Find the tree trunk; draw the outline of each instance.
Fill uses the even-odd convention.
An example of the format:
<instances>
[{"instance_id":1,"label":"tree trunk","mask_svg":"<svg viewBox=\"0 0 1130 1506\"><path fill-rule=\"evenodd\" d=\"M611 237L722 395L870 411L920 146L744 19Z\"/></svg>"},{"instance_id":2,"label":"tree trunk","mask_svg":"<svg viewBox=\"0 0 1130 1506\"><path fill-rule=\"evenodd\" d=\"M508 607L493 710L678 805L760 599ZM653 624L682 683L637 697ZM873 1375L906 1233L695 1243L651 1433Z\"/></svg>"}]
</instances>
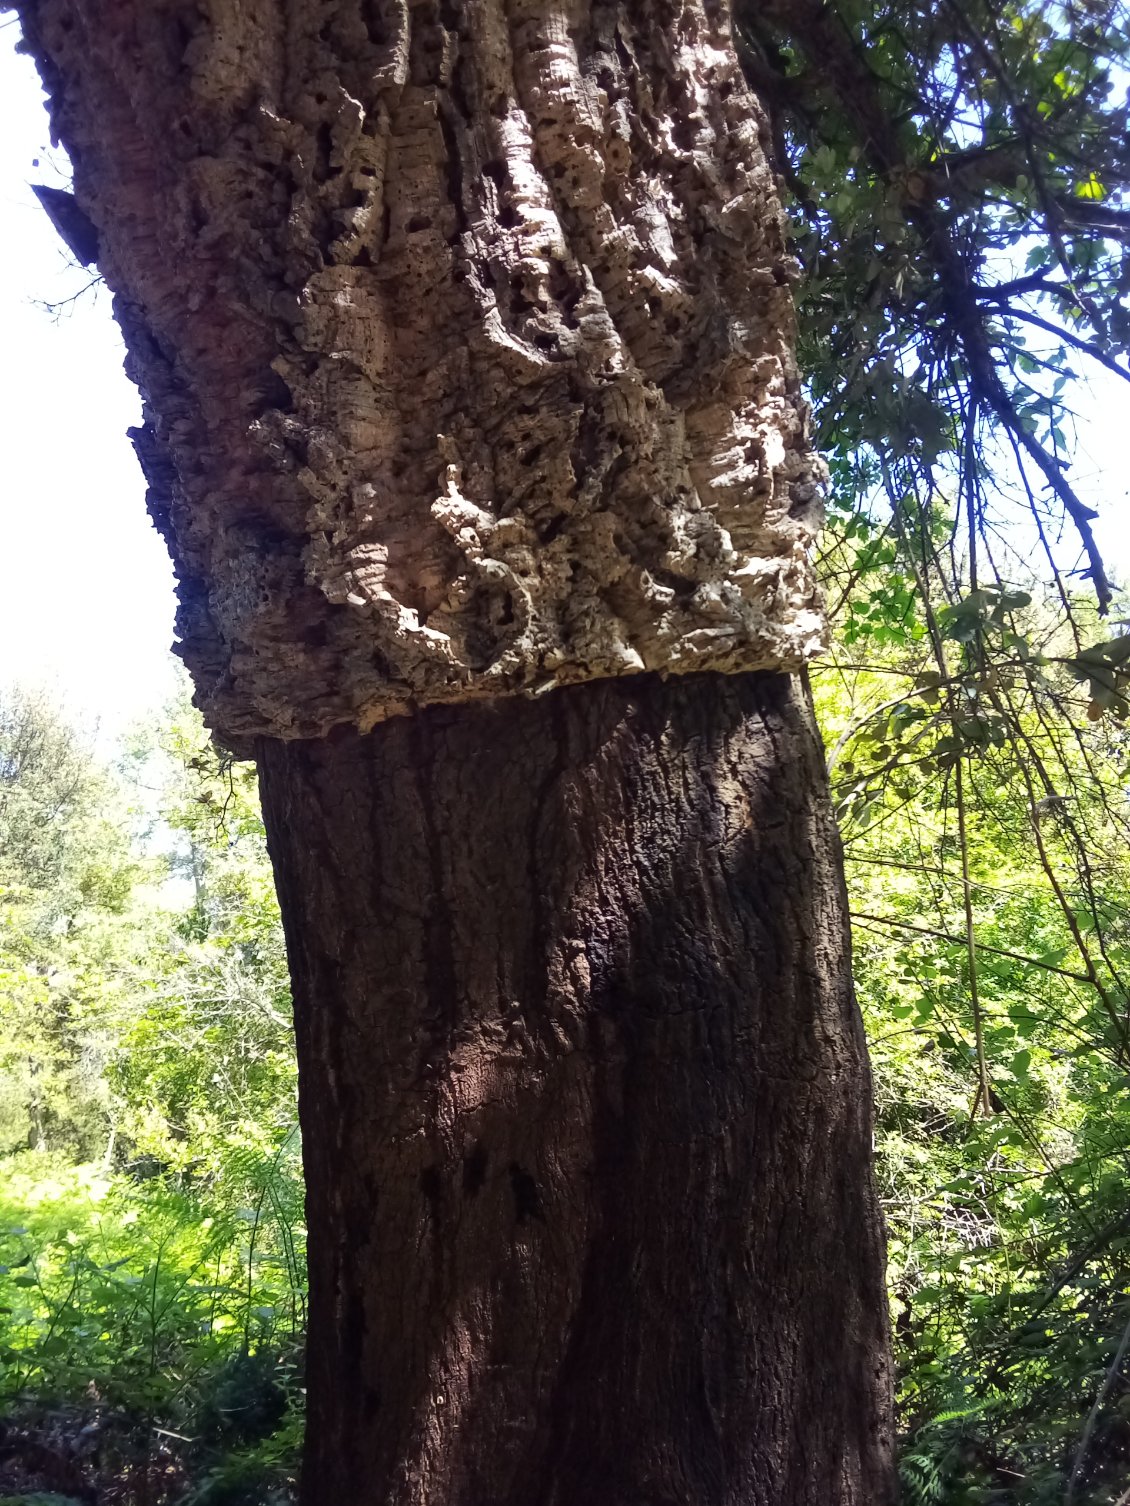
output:
<instances>
[{"instance_id":1,"label":"tree trunk","mask_svg":"<svg viewBox=\"0 0 1130 1506\"><path fill-rule=\"evenodd\" d=\"M146 405L136 444L180 580L179 643L210 725L237 751L257 748L295 986L313 1262L306 1506L883 1506L892 1493L883 1255L870 1173L868 1072L849 980L839 862L811 715L789 677L823 644L812 557L820 490L797 372L785 223L764 148L765 120L737 65L726 4L701 0L19 0L19 12L75 168L76 212L88 216Z\"/></svg>"},{"instance_id":2,"label":"tree trunk","mask_svg":"<svg viewBox=\"0 0 1130 1506\"><path fill-rule=\"evenodd\" d=\"M486 705L444 708L316 742L264 741L259 751L264 803L293 969L310 1223L311 1313L304 1506L802 1506L881 1506L892 1494L880 1220L870 1178L870 1080L851 984L839 854L809 707L791 676L753 675L630 678Z\"/></svg>"}]
</instances>

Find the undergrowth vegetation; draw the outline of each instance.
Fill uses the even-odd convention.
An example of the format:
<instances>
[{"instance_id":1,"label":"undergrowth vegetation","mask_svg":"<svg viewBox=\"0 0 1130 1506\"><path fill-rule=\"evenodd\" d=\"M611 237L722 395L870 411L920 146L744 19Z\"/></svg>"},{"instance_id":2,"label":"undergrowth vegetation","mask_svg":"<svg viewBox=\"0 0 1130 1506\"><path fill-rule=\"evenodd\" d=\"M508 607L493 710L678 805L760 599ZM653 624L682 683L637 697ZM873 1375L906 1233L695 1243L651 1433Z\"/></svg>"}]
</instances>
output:
<instances>
[{"instance_id":1,"label":"undergrowth vegetation","mask_svg":"<svg viewBox=\"0 0 1130 1506\"><path fill-rule=\"evenodd\" d=\"M948 614L917 606L898 623L884 616L814 675L844 836L855 945L854 974L869 1033L876 1089L878 1170L889 1235L889 1280L898 1367L905 1495L911 1503L1113 1503L1130 1483L1130 1380L1122 1369L1130 1339L1130 1097L1130 801L1130 739L1118 719L1088 719L1091 695L1069 627L1049 606L1012 589ZM865 594L870 571L889 589L891 562L862 569L859 587ZM965 633L975 608L980 632Z\"/></svg>"},{"instance_id":2,"label":"undergrowth vegetation","mask_svg":"<svg viewBox=\"0 0 1130 1506\"><path fill-rule=\"evenodd\" d=\"M123 1502L197 1501L237 1506L284 1498L293 1476L301 1414L305 1281L301 1174L284 953L251 770L231 767L211 748L194 713L174 707L160 728L131 737L115 768L99 765L76 730L44 698L9 690L0 699L0 1345L0 1490L37 1490Z\"/></svg>"}]
</instances>

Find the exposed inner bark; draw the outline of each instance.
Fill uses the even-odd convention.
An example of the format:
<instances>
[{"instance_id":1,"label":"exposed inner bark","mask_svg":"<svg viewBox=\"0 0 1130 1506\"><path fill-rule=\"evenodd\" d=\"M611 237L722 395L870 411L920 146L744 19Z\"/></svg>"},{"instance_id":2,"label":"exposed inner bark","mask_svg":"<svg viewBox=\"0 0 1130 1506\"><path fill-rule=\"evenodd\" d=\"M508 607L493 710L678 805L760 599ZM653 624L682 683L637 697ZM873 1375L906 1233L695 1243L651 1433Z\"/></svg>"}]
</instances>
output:
<instances>
[{"instance_id":1,"label":"exposed inner bark","mask_svg":"<svg viewBox=\"0 0 1130 1506\"><path fill-rule=\"evenodd\" d=\"M311 1320L306 1506L882 1506L893 1498L880 1223L869 1172L871 1088L852 989L838 853L810 711L794 679L757 675L629 678L486 705L439 708L319 742L264 741L259 752L265 807L294 976L310 1218Z\"/></svg>"},{"instance_id":2,"label":"exposed inner bark","mask_svg":"<svg viewBox=\"0 0 1130 1506\"><path fill-rule=\"evenodd\" d=\"M822 641L808 552L820 505L794 363L789 261L775 186L761 145L762 115L736 64L725 5L696 0L25 0L19 9L51 90L54 121L74 160L76 193L93 222L147 414L135 440L150 483L150 507L179 568L181 646L210 724L237 745L251 735L314 736L342 722L362 728L410 707L632 672L801 666Z\"/></svg>"}]
</instances>

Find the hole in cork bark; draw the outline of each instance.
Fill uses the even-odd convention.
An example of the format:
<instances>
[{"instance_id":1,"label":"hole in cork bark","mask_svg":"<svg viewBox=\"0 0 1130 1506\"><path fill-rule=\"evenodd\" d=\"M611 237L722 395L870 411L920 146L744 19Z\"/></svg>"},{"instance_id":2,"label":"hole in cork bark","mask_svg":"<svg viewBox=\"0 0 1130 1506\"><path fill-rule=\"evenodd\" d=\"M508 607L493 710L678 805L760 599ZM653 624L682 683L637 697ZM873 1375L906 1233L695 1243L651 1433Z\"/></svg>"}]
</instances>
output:
<instances>
[{"instance_id":1,"label":"hole in cork bark","mask_svg":"<svg viewBox=\"0 0 1130 1506\"><path fill-rule=\"evenodd\" d=\"M548 283L550 295L558 303L564 323L570 328L578 328L578 322L575 311L582 297L582 290L562 262L555 260L550 263Z\"/></svg>"},{"instance_id":2,"label":"hole in cork bark","mask_svg":"<svg viewBox=\"0 0 1130 1506\"><path fill-rule=\"evenodd\" d=\"M567 514L561 512L538 530L538 541L543 545L552 542L562 531L567 520Z\"/></svg>"},{"instance_id":3,"label":"hole in cork bark","mask_svg":"<svg viewBox=\"0 0 1130 1506\"><path fill-rule=\"evenodd\" d=\"M515 229L522 223L520 214L510 205L504 205L498 213L498 222L502 228Z\"/></svg>"},{"instance_id":4,"label":"hole in cork bark","mask_svg":"<svg viewBox=\"0 0 1130 1506\"><path fill-rule=\"evenodd\" d=\"M507 643L513 635L508 630L515 622L513 600L510 592L495 585L481 587L474 594L467 606L467 623L463 645L463 658L470 669L481 672L489 669L504 651Z\"/></svg>"},{"instance_id":5,"label":"hole in cork bark","mask_svg":"<svg viewBox=\"0 0 1130 1506\"><path fill-rule=\"evenodd\" d=\"M412 215L408 221L406 227L408 233L417 233L431 228L433 222L431 217L427 215Z\"/></svg>"},{"instance_id":6,"label":"hole in cork bark","mask_svg":"<svg viewBox=\"0 0 1130 1506\"><path fill-rule=\"evenodd\" d=\"M260 412L273 410L289 414L295 408L292 390L282 376L268 368L262 373L257 382Z\"/></svg>"},{"instance_id":7,"label":"hole in cork bark","mask_svg":"<svg viewBox=\"0 0 1130 1506\"><path fill-rule=\"evenodd\" d=\"M657 583L672 590L677 598L684 599L690 597L697 589L697 582L675 574L654 563L649 568L649 572Z\"/></svg>"},{"instance_id":8,"label":"hole in cork bark","mask_svg":"<svg viewBox=\"0 0 1130 1506\"><path fill-rule=\"evenodd\" d=\"M675 143L681 150L688 151L694 147L697 136L697 122L678 117L674 123L672 134Z\"/></svg>"},{"instance_id":9,"label":"hole in cork bark","mask_svg":"<svg viewBox=\"0 0 1130 1506\"><path fill-rule=\"evenodd\" d=\"M482 176L491 179L497 186L502 186L509 181L509 174L508 169L504 161L500 159L491 159L482 164Z\"/></svg>"},{"instance_id":10,"label":"hole in cork bark","mask_svg":"<svg viewBox=\"0 0 1130 1506\"><path fill-rule=\"evenodd\" d=\"M606 162L609 169L615 172L624 172L631 162L631 153L627 143L618 138L608 143L606 151Z\"/></svg>"}]
</instances>

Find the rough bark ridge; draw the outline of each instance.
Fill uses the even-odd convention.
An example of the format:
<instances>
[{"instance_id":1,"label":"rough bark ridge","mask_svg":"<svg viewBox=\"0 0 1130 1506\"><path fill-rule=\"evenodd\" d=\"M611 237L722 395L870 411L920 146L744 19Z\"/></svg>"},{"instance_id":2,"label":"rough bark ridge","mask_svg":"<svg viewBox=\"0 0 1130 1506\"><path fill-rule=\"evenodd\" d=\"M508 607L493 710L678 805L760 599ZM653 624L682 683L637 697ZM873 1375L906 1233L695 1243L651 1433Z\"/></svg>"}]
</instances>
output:
<instances>
[{"instance_id":1,"label":"rough bark ridge","mask_svg":"<svg viewBox=\"0 0 1130 1506\"><path fill-rule=\"evenodd\" d=\"M811 716L796 681L779 675L632 677L484 707L439 708L319 742L264 742L259 763L295 983L312 1260L306 1506L886 1506L893 1499L880 1223L869 1172L871 1091L851 983L839 858Z\"/></svg>"},{"instance_id":2,"label":"rough bark ridge","mask_svg":"<svg viewBox=\"0 0 1130 1506\"><path fill-rule=\"evenodd\" d=\"M24 0L20 13L50 89L56 128L73 156L78 198L94 222L147 415L135 439L150 482L150 507L179 567L181 647L210 723L230 739L316 736L343 722L363 729L408 707L640 671L799 667L821 643L808 550L820 505L792 356L791 275L775 188L761 145L762 117L735 61L726 6L708 0Z\"/></svg>"}]
</instances>

